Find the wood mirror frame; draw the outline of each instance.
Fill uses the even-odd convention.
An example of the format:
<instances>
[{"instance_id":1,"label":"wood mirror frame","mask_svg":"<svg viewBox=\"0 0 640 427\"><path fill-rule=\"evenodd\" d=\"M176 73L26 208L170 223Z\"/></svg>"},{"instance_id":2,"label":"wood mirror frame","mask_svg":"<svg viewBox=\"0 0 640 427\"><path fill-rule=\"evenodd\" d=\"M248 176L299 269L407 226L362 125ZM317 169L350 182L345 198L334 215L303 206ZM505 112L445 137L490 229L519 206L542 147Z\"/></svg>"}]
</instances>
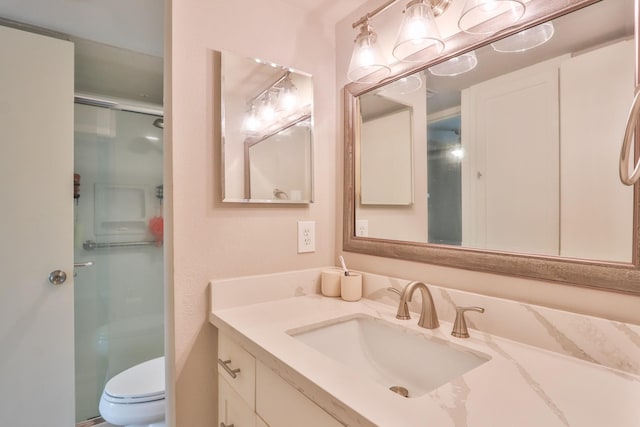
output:
<instances>
[{"instance_id":1,"label":"wood mirror frame","mask_svg":"<svg viewBox=\"0 0 640 427\"><path fill-rule=\"evenodd\" d=\"M536 279L631 294L640 295L640 184L634 186L634 198L632 263L608 262L475 249L424 243L361 237L355 236L356 194L356 166L355 145L358 140L357 115L359 111L358 96L392 81L487 44L498 39L598 2L600 0L581 0L541 1L527 3L527 12L519 25L484 39L460 32L446 40L446 49L440 57L421 64L395 64L391 76L375 84L352 83L344 87L344 173L343 250L365 254L420 262L470 270ZM634 32L636 56L635 85L639 83L639 59L640 0L635 0ZM634 142L636 162L640 153L639 128Z\"/></svg>"}]
</instances>

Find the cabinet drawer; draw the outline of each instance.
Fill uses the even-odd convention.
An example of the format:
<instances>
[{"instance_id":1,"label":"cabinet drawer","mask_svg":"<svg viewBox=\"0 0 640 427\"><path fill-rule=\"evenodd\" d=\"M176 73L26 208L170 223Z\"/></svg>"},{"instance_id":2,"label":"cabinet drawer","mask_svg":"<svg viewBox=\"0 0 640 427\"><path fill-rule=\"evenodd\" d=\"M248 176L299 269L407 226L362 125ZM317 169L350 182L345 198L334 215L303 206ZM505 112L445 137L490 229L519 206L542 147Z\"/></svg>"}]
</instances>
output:
<instances>
[{"instance_id":1,"label":"cabinet drawer","mask_svg":"<svg viewBox=\"0 0 640 427\"><path fill-rule=\"evenodd\" d=\"M218 426L251 427L256 427L257 417L254 412L232 387L222 375L218 374L219 386L218 409Z\"/></svg>"},{"instance_id":2,"label":"cabinet drawer","mask_svg":"<svg viewBox=\"0 0 640 427\"><path fill-rule=\"evenodd\" d=\"M219 334L218 345L218 374L227 381L229 386L239 394L246 402L251 409L255 410L255 358L233 341L223 334Z\"/></svg>"},{"instance_id":3,"label":"cabinet drawer","mask_svg":"<svg viewBox=\"0 0 640 427\"><path fill-rule=\"evenodd\" d=\"M305 396L299 392L274 372L258 361L256 365L256 412L269 426L286 427L343 427L345 426Z\"/></svg>"}]
</instances>

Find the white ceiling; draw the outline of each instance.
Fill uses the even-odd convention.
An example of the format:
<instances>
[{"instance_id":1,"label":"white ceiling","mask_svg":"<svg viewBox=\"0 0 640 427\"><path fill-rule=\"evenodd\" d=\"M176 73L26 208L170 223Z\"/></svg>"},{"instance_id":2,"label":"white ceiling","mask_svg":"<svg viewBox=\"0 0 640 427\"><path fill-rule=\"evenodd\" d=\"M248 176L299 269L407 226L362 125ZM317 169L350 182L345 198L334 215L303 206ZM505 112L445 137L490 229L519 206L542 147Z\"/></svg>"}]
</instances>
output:
<instances>
[{"instance_id":1,"label":"white ceiling","mask_svg":"<svg viewBox=\"0 0 640 427\"><path fill-rule=\"evenodd\" d=\"M48 29L69 35L155 56L163 56L164 12L164 0L1 0L0 5L0 17Z\"/></svg>"},{"instance_id":2,"label":"white ceiling","mask_svg":"<svg viewBox=\"0 0 640 427\"><path fill-rule=\"evenodd\" d=\"M64 38L75 43L75 89L77 93L109 97L159 106L163 104L163 70L164 0L0 0L0 18L17 22L59 33Z\"/></svg>"}]
</instances>

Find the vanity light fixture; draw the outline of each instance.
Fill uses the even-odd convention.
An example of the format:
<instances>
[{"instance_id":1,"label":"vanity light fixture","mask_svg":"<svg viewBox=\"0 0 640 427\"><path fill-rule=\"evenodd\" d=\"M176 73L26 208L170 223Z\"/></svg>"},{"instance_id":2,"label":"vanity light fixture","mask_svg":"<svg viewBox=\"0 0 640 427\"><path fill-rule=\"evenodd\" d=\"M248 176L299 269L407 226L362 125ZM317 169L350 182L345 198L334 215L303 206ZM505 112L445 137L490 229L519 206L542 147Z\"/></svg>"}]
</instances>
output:
<instances>
[{"instance_id":1,"label":"vanity light fixture","mask_svg":"<svg viewBox=\"0 0 640 427\"><path fill-rule=\"evenodd\" d=\"M393 57L401 61L416 62L420 62L423 58L412 59L414 54L429 49L432 51L430 56L435 56L443 52L445 46L435 22L435 17L442 13L448 6L450 1L446 1L446 7L434 9L429 1L425 0L411 0L406 6L396 42L393 48L392 53Z\"/></svg>"},{"instance_id":2,"label":"vanity light fixture","mask_svg":"<svg viewBox=\"0 0 640 427\"><path fill-rule=\"evenodd\" d=\"M410 0L406 5L397 38L391 53L396 60L410 62L422 62L427 58L432 59L444 51L445 45L434 20L447 10L453 0ZM360 31L356 39L347 75L350 81L360 83L375 83L390 75L391 70L377 43L377 35L373 30L369 22L373 17L389 8L398 0L388 0L376 9L368 13L352 24L353 29L360 27ZM524 0L467 0L457 25L461 30L473 34L489 35L513 25L525 14ZM478 63L474 54L464 59L468 68L458 73L469 71Z\"/></svg>"},{"instance_id":3,"label":"vanity light fixture","mask_svg":"<svg viewBox=\"0 0 640 427\"><path fill-rule=\"evenodd\" d=\"M352 54L348 72L348 79L354 82L365 83L373 83L378 81L389 75L391 70L387 63L377 42L377 35L369 24L368 14L362 22L354 23L354 28L360 24L360 32L355 40L355 46Z\"/></svg>"},{"instance_id":4,"label":"vanity light fixture","mask_svg":"<svg viewBox=\"0 0 640 427\"><path fill-rule=\"evenodd\" d=\"M467 0L458 23L458 25L461 30L471 34L489 35L514 24L524 15L526 9L524 3L520 0Z\"/></svg>"},{"instance_id":5,"label":"vanity light fixture","mask_svg":"<svg viewBox=\"0 0 640 427\"><path fill-rule=\"evenodd\" d=\"M539 46L549 41L554 36L554 27L552 22L546 22L539 25L522 31L505 38L492 43L491 45L495 51L503 53L510 53L523 52Z\"/></svg>"},{"instance_id":6,"label":"vanity light fixture","mask_svg":"<svg viewBox=\"0 0 640 427\"><path fill-rule=\"evenodd\" d=\"M471 71L477 66L478 61L474 50L452 58L439 64L434 65L429 68L430 73L435 76L442 76L447 77L456 76Z\"/></svg>"}]
</instances>

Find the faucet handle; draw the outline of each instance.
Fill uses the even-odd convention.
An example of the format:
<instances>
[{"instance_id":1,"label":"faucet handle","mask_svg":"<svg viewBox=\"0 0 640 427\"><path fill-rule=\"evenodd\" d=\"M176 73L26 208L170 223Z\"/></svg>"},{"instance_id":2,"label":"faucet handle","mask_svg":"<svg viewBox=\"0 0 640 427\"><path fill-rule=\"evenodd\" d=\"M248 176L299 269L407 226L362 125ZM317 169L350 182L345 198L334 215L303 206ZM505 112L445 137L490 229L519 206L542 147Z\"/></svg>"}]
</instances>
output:
<instances>
[{"instance_id":1,"label":"faucet handle","mask_svg":"<svg viewBox=\"0 0 640 427\"><path fill-rule=\"evenodd\" d=\"M451 335L455 337L462 338L467 338L470 336L468 332L466 321L464 313L467 311L474 311L484 313L485 309L481 307L456 307L456 315Z\"/></svg>"},{"instance_id":2,"label":"faucet handle","mask_svg":"<svg viewBox=\"0 0 640 427\"><path fill-rule=\"evenodd\" d=\"M392 287L387 287L386 290L394 293L398 295L399 296L401 296L401 292L398 290Z\"/></svg>"}]
</instances>

